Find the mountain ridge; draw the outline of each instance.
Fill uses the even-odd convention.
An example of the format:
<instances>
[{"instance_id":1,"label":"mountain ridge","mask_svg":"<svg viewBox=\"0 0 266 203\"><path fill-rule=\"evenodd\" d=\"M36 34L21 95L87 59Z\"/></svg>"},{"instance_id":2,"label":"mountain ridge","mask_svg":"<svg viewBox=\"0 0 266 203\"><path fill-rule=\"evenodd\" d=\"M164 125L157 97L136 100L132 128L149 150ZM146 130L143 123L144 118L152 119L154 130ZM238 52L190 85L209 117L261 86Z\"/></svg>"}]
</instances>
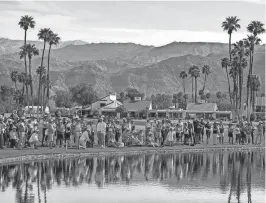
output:
<instances>
[{"instance_id":1,"label":"mountain ridge","mask_svg":"<svg viewBox=\"0 0 266 203\"><path fill-rule=\"evenodd\" d=\"M205 64L210 65L212 72L209 76L206 87L206 91L214 92L221 91L227 91L228 87L226 75L220 64L223 57L228 57L228 44L224 43L196 42L173 42L159 47L142 45L131 43L94 43L76 44L75 39L72 44L68 42L63 43L51 51L50 66L51 74L51 79L54 85L53 90L68 90L66 88L82 82L92 84L99 94L106 94L111 91L122 92L128 87L133 87L148 95L159 93L172 94L178 91L183 91L182 81L178 76L182 70L188 71L188 68L192 65L197 65L201 67ZM10 86L14 85L9 78L12 70L24 71L24 61L19 59L19 46L23 40L18 42L12 42L11 51L14 52L0 54L0 85L6 84ZM260 91L264 91L265 79L265 45L256 46L254 61L254 74L260 75L262 83ZM32 71L35 83L37 84L36 69L40 64L41 56L32 58ZM187 93L191 93L191 79L186 79L186 89ZM200 77L198 83L198 91L202 86L204 77ZM3 49L9 49L11 44L0 44ZM46 49L44 60L44 66L47 66L47 51ZM40 51L44 43L38 40ZM246 76L248 67L244 71Z\"/></svg>"}]
</instances>

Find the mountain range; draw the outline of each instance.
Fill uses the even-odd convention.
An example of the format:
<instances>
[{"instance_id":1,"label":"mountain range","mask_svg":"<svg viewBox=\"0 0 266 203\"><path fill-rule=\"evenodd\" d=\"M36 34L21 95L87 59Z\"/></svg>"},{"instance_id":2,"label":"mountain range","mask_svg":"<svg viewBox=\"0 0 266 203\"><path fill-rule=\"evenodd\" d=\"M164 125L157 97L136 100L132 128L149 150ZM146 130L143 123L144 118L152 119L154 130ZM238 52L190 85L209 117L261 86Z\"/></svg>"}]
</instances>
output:
<instances>
[{"instance_id":1,"label":"mountain range","mask_svg":"<svg viewBox=\"0 0 266 203\"><path fill-rule=\"evenodd\" d=\"M201 67L205 64L211 66L211 74L208 76L205 91L214 93L218 91L226 92L228 89L228 85L225 72L221 67L221 59L228 56L228 44L219 43L191 42L175 42L159 47L147 46L131 43L89 43L82 41L76 40L72 41L61 42L58 46L52 48L50 61L51 79L54 91L59 90L66 90L71 86L80 83L88 83L93 85L99 95L105 95L111 92L115 92L119 93L129 87L133 87L148 96L158 93L173 94L183 90L183 81L179 76L181 71L187 71L191 65L197 65ZM19 59L19 47L23 45L23 40L13 40L0 38L0 85L14 85L10 79L10 75L13 70L24 71L24 62ZM254 74L261 76L261 92L265 92L265 45L256 46L254 61ZM37 84L36 68L40 65L41 55L33 58L32 67L35 75L34 80ZM189 75L185 82L186 93L191 93L191 79ZM29 41L28 43L35 44L37 48L41 50L43 46L43 41ZM204 80L203 74L198 80L198 91L202 87ZM44 65L47 66L47 57L48 51L45 50ZM244 75L247 75L248 67L244 71Z\"/></svg>"}]
</instances>

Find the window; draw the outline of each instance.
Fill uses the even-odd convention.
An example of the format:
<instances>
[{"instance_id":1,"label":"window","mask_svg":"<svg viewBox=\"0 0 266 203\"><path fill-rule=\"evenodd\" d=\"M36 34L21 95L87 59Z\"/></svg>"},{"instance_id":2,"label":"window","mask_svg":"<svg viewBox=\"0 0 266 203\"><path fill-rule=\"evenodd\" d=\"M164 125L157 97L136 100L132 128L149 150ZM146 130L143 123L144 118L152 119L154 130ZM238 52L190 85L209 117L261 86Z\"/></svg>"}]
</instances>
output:
<instances>
[{"instance_id":1,"label":"window","mask_svg":"<svg viewBox=\"0 0 266 203\"><path fill-rule=\"evenodd\" d=\"M103 107L107 105L104 103L100 103L100 107Z\"/></svg>"}]
</instances>

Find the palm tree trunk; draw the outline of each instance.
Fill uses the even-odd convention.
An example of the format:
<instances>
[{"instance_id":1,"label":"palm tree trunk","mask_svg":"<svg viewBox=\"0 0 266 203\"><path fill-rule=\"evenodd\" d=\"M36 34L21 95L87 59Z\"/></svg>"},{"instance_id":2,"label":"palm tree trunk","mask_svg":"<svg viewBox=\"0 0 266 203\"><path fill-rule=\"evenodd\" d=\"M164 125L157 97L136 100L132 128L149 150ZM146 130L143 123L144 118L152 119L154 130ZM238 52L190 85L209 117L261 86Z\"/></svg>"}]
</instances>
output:
<instances>
[{"instance_id":1,"label":"palm tree trunk","mask_svg":"<svg viewBox=\"0 0 266 203\"><path fill-rule=\"evenodd\" d=\"M197 77L195 77L195 104L197 101Z\"/></svg>"},{"instance_id":2,"label":"palm tree trunk","mask_svg":"<svg viewBox=\"0 0 266 203\"><path fill-rule=\"evenodd\" d=\"M193 77L191 77L192 79L192 102L194 102L194 84Z\"/></svg>"},{"instance_id":3,"label":"palm tree trunk","mask_svg":"<svg viewBox=\"0 0 266 203\"><path fill-rule=\"evenodd\" d=\"M183 79L183 86L184 94L184 96L186 91L185 90L185 79Z\"/></svg>"},{"instance_id":4,"label":"palm tree trunk","mask_svg":"<svg viewBox=\"0 0 266 203\"><path fill-rule=\"evenodd\" d=\"M23 80L23 82L22 86L23 84L22 89L22 107L24 105L24 101L25 87L25 82Z\"/></svg>"},{"instance_id":5,"label":"palm tree trunk","mask_svg":"<svg viewBox=\"0 0 266 203\"><path fill-rule=\"evenodd\" d=\"M45 95L46 91L46 83L45 85L46 81L43 81L44 85L43 83L43 92L42 99L43 111L45 114L45 108L46 104L45 106L46 97L46 93Z\"/></svg>"},{"instance_id":6,"label":"palm tree trunk","mask_svg":"<svg viewBox=\"0 0 266 203\"><path fill-rule=\"evenodd\" d=\"M229 34L229 54L230 66L231 66L232 59L231 55L232 57L231 50L231 34Z\"/></svg>"},{"instance_id":7,"label":"palm tree trunk","mask_svg":"<svg viewBox=\"0 0 266 203\"><path fill-rule=\"evenodd\" d=\"M206 81L207 75L205 74L204 82L203 89L203 93L204 93Z\"/></svg>"},{"instance_id":8,"label":"palm tree trunk","mask_svg":"<svg viewBox=\"0 0 266 203\"><path fill-rule=\"evenodd\" d=\"M238 83L239 83L237 75L235 77L234 75L235 81L235 111L236 115L235 113L236 117L238 114L238 102L239 104L238 99Z\"/></svg>"},{"instance_id":9,"label":"palm tree trunk","mask_svg":"<svg viewBox=\"0 0 266 203\"><path fill-rule=\"evenodd\" d=\"M239 75L239 115L242 121L242 85L243 81L242 83L243 79L242 73L241 60L242 62L241 58L242 59L240 56L240 60Z\"/></svg>"},{"instance_id":10,"label":"palm tree trunk","mask_svg":"<svg viewBox=\"0 0 266 203\"><path fill-rule=\"evenodd\" d=\"M25 68L26 79L25 77L26 81L25 85L26 87L26 103L29 108L29 104L28 91L28 85L27 80L28 76L27 71L27 66L26 53L24 56ZM27 35L27 31L25 28L24 43L24 48L26 48L26 41Z\"/></svg>"},{"instance_id":11,"label":"palm tree trunk","mask_svg":"<svg viewBox=\"0 0 266 203\"><path fill-rule=\"evenodd\" d=\"M251 63L250 70L250 78L253 74L253 64L254 50L254 45L253 48L251 51L252 55L251 53L250 65ZM251 100L250 103L251 105ZM252 82L251 80L250 82ZM251 89L251 87L249 88ZM250 84L250 86L251 86L251 85ZM250 90L250 91L251 91L252 90Z\"/></svg>"},{"instance_id":12,"label":"palm tree trunk","mask_svg":"<svg viewBox=\"0 0 266 203\"><path fill-rule=\"evenodd\" d=\"M255 103L256 99L255 95L256 97L255 93L255 89L253 89L252 92L253 97L252 100L253 98L252 103L252 112L255 112Z\"/></svg>"},{"instance_id":13,"label":"palm tree trunk","mask_svg":"<svg viewBox=\"0 0 266 203\"><path fill-rule=\"evenodd\" d=\"M41 82L42 76L42 71L41 71L39 79L39 83L38 94L38 110L39 112L39 108L41 101L41 96L40 98L41 94L41 92L42 80ZM42 54L41 65L41 69L43 66L43 62L44 54L46 43L45 39L44 41L44 45Z\"/></svg>"},{"instance_id":14,"label":"palm tree trunk","mask_svg":"<svg viewBox=\"0 0 266 203\"><path fill-rule=\"evenodd\" d=\"M32 114L33 108L33 87L32 80L31 65L31 58L32 57L28 56L29 62L29 69L30 83L31 98L31 104L32 108L30 112L30 116Z\"/></svg>"},{"instance_id":15,"label":"palm tree trunk","mask_svg":"<svg viewBox=\"0 0 266 203\"><path fill-rule=\"evenodd\" d=\"M49 96L50 90L49 92L50 88L49 81L50 81L49 77L50 73L49 75L50 68L49 64L50 60L50 52L52 44L51 46L51 43L49 47L48 58L48 62L47 77L47 98L46 105L47 103L49 107Z\"/></svg>"},{"instance_id":16,"label":"palm tree trunk","mask_svg":"<svg viewBox=\"0 0 266 203\"><path fill-rule=\"evenodd\" d=\"M229 96L231 105L234 109L233 105L231 91L230 81L229 78L228 69L226 66L226 71L228 84L229 92Z\"/></svg>"}]
</instances>

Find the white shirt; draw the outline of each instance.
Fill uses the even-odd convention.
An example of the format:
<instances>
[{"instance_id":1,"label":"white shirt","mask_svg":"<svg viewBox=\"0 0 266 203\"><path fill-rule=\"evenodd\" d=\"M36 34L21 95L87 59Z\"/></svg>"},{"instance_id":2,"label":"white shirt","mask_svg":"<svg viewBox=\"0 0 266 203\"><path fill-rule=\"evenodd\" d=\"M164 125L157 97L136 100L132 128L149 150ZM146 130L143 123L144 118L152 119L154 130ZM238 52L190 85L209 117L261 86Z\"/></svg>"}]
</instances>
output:
<instances>
[{"instance_id":1,"label":"white shirt","mask_svg":"<svg viewBox=\"0 0 266 203\"><path fill-rule=\"evenodd\" d=\"M80 139L81 140L86 141L84 140L89 140L88 132L86 131L84 131L81 136Z\"/></svg>"},{"instance_id":2,"label":"white shirt","mask_svg":"<svg viewBox=\"0 0 266 203\"><path fill-rule=\"evenodd\" d=\"M104 122L99 122L97 125L97 132L106 133L106 123Z\"/></svg>"}]
</instances>

